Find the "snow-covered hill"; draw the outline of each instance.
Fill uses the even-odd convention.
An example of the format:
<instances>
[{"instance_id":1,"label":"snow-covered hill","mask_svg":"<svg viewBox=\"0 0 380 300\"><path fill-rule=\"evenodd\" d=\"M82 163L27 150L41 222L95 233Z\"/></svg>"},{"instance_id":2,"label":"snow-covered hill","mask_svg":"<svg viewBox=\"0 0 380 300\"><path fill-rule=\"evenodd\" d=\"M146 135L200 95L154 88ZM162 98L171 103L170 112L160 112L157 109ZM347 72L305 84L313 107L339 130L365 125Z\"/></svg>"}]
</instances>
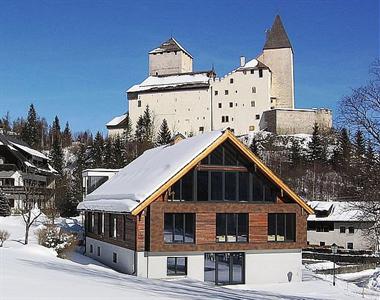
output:
<instances>
[{"instance_id":1,"label":"snow-covered hill","mask_svg":"<svg viewBox=\"0 0 380 300\"><path fill-rule=\"evenodd\" d=\"M0 299L66 299L156 299L218 299L222 300L245 299L361 299L362 289L353 284L338 280L336 288L332 286L331 282L317 277L310 271L304 271L304 282L299 283L261 285L257 286L247 285L228 287L217 287L205 283L181 279L181 280L166 281L146 279L119 273L106 267L91 259L78 253L74 253L69 260L57 258L54 251L38 245L34 233L41 224L41 219L31 230L31 236L30 245L24 246L21 242L23 238L23 222L20 216L0 217L0 229L5 229L11 233L11 237L0 250ZM379 299L380 294L366 289L365 294L366 299ZM261 270L250 270L255 273Z\"/></svg>"}]
</instances>

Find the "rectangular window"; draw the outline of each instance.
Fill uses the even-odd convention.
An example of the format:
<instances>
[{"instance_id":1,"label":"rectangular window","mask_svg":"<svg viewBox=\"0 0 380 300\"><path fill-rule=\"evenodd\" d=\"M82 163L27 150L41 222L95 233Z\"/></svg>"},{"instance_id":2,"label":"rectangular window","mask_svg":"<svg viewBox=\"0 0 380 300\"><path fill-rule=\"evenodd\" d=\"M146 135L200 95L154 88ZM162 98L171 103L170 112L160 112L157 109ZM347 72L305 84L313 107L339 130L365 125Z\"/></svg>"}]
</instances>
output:
<instances>
[{"instance_id":1,"label":"rectangular window","mask_svg":"<svg viewBox=\"0 0 380 300\"><path fill-rule=\"evenodd\" d=\"M222 201L223 199L223 173L221 172L211 172L211 200Z\"/></svg>"},{"instance_id":2,"label":"rectangular window","mask_svg":"<svg viewBox=\"0 0 380 300\"><path fill-rule=\"evenodd\" d=\"M251 107L255 107L255 101L251 101Z\"/></svg>"},{"instance_id":3,"label":"rectangular window","mask_svg":"<svg viewBox=\"0 0 380 300\"><path fill-rule=\"evenodd\" d=\"M97 248L97 256L100 256L101 255L101 251L99 245Z\"/></svg>"},{"instance_id":4,"label":"rectangular window","mask_svg":"<svg viewBox=\"0 0 380 300\"><path fill-rule=\"evenodd\" d=\"M345 233L346 231L346 230L345 226L341 226L340 229L340 233Z\"/></svg>"},{"instance_id":5,"label":"rectangular window","mask_svg":"<svg viewBox=\"0 0 380 300\"><path fill-rule=\"evenodd\" d=\"M187 275L187 257L168 257L167 260L167 275L170 276L182 276Z\"/></svg>"},{"instance_id":6,"label":"rectangular window","mask_svg":"<svg viewBox=\"0 0 380 300\"><path fill-rule=\"evenodd\" d=\"M117 216L112 214L110 214L109 217L109 237L112 238L116 238L117 236Z\"/></svg>"},{"instance_id":7,"label":"rectangular window","mask_svg":"<svg viewBox=\"0 0 380 300\"><path fill-rule=\"evenodd\" d=\"M103 229L102 222L102 213L97 213L97 222L98 220L97 232L99 235L102 234L102 227Z\"/></svg>"},{"instance_id":8,"label":"rectangular window","mask_svg":"<svg viewBox=\"0 0 380 300\"><path fill-rule=\"evenodd\" d=\"M348 242L347 245L347 249L351 249L352 251L353 247L353 243L352 242Z\"/></svg>"},{"instance_id":9,"label":"rectangular window","mask_svg":"<svg viewBox=\"0 0 380 300\"><path fill-rule=\"evenodd\" d=\"M87 224L87 229L89 233L92 233L93 232L92 217L93 213L89 212L87 214L87 220L86 218Z\"/></svg>"},{"instance_id":10,"label":"rectangular window","mask_svg":"<svg viewBox=\"0 0 380 300\"><path fill-rule=\"evenodd\" d=\"M227 90L225 90L224 94L227 95L229 94L229 91Z\"/></svg>"},{"instance_id":11,"label":"rectangular window","mask_svg":"<svg viewBox=\"0 0 380 300\"><path fill-rule=\"evenodd\" d=\"M218 91L216 89L214 92L215 95L218 95Z\"/></svg>"},{"instance_id":12,"label":"rectangular window","mask_svg":"<svg viewBox=\"0 0 380 300\"><path fill-rule=\"evenodd\" d=\"M229 116L225 116L226 120L225 118L226 122L229 122Z\"/></svg>"},{"instance_id":13,"label":"rectangular window","mask_svg":"<svg viewBox=\"0 0 380 300\"><path fill-rule=\"evenodd\" d=\"M93 253L93 245L91 243L90 248L90 253Z\"/></svg>"},{"instance_id":14,"label":"rectangular window","mask_svg":"<svg viewBox=\"0 0 380 300\"><path fill-rule=\"evenodd\" d=\"M164 239L165 243L195 243L195 214L191 213L164 213Z\"/></svg>"},{"instance_id":15,"label":"rectangular window","mask_svg":"<svg viewBox=\"0 0 380 300\"><path fill-rule=\"evenodd\" d=\"M256 87L252 87L252 93L256 93Z\"/></svg>"},{"instance_id":16,"label":"rectangular window","mask_svg":"<svg viewBox=\"0 0 380 300\"><path fill-rule=\"evenodd\" d=\"M233 106L233 102L229 102L229 107L232 108Z\"/></svg>"},{"instance_id":17,"label":"rectangular window","mask_svg":"<svg viewBox=\"0 0 380 300\"><path fill-rule=\"evenodd\" d=\"M248 201L249 199L249 173L247 172L239 172L239 201Z\"/></svg>"},{"instance_id":18,"label":"rectangular window","mask_svg":"<svg viewBox=\"0 0 380 300\"><path fill-rule=\"evenodd\" d=\"M268 213L268 241L273 242L296 242L296 213Z\"/></svg>"},{"instance_id":19,"label":"rectangular window","mask_svg":"<svg viewBox=\"0 0 380 300\"><path fill-rule=\"evenodd\" d=\"M138 100L138 105L136 106L141 107L141 100Z\"/></svg>"},{"instance_id":20,"label":"rectangular window","mask_svg":"<svg viewBox=\"0 0 380 300\"><path fill-rule=\"evenodd\" d=\"M204 132L204 127L202 125L200 128L199 126L199 131L202 132Z\"/></svg>"},{"instance_id":21,"label":"rectangular window","mask_svg":"<svg viewBox=\"0 0 380 300\"><path fill-rule=\"evenodd\" d=\"M117 263L117 253L113 252L113 263Z\"/></svg>"},{"instance_id":22,"label":"rectangular window","mask_svg":"<svg viewBox=\"0 0 380 300\"><path fill-rule=\"evenodd\" d=\"M117 236L117 218L118 217L114 216L113 221L113 237L116 238Z\"/></svg>"},{"instance_id":23,"label":"rectangular window","mask_svg":"<svg viewBox=\"0 0 380 300\"><path fill-rule=\"evenodd\" d=\"M231 85L234 81L233 78L230 78L230 83Z\"/></svg>"},{"instance_id":24,"label":"rectangular window","mask_svg":"<svg viewBox=\"0 0 380 300\"><path fill-rule=\"evenodd\" d=\"M262 78L263 76L263 69L259 69L259 77Z\"/></svg>"},{"instance_id":25,"label":"rectangular window","mask_svg":"<svg viewBox=\"0 0 380 300\"><path fill-rule=\"evenodd\" d=\"M250 71L251 74L254 74L254 70L252 68Z\"/></svg>"},{"instance_id":26,"label":"rectangular window","mask_svg":"<svg viewBox=\"0 0 380 300\"><path fill-rule=\"evenodd\" d=\"M218 103L218 108L222 108L222 103Z\"/></svg>"},{"instance_id":27,"label":"rectangular window","mask_svg":"<svg viewBox=\"0 0 380 300\"><path fill-rule=\"evenodd\" d=\"M255 117L256 120L259 120L260 119L260 115L258 114L256 114Z\"/></svg>"},{"instance_id":28,"label":"rectangular window","mask_svg":"<svg viewBox=\"0 0 380 300\"><path fill-rule=\"evenodd\" d=\"M198 171L197 174L197 201L208 201L208 172L206 171Z\"/></svg>"},{"instance_id":29,"label":"rectangular window","mask_svg":"<svg viewBox=\"0 0 380 300\"><path fill-rule=\"evenodd\" d=\"M249 131L254 131L255 130L255 126L254 125L250 125L252 126L249 126Z\"/></svg>"},{"instance_id":30,"label":"rectangular window","mask_svg":"<svg viewBox=\"0 0 380 300\"><path fill-rule=\"evenodd\" d=\"M95 213L92 213L91 216L91 232L93 232L94 234L95 230Z\"/></svg>"},{"instance_id":31,"label":"rectangular window","mask_svg":"<svg viewBox=\"0 0 380 300\"><path fill-rule=\"evenodd\" d=\"M354 234L354 227L350 227L352 226L348 227L348 230L349 234Z\"/></svg>"},{"instance_id":32,"label":"rectangular window","mask_svg":"<svg viewBox=\"0 0 380 300\"><path fill-rule=\"evenodd\" d=\"M244 213L216 213L216 238L217 242L248 242L248 214Z\"/></svg>"},{"instance_id":33,"label":"rectangular window","mask_svg":"<svg viewBox=\"0 0 380 300\"><path fill-rule=\"evenodd\" d=\"M101 233L104 234L105 230L105 215L106 214L102 213L102 229Z\"/></svg>"},{"instance_id":34,"label":"rectangular window","mask_svg":"<svg viewBox=\"0 0 380 300\"><path fill-rule=\"evenodd\" d=\"M321 240L320 245L321 246L325 246L325 242L322 242Z\"/></svg>"},{"instance_id":35,"label":"rectangular window","mask_svg":"<svg viewBox=\"0 0 380 300\"><path fill-rule=\"evenodd\" d=\"M235 172L225 172L225 200L230 201L235 201L237 198L237 173Z\"/></svg>"}]
</instances>

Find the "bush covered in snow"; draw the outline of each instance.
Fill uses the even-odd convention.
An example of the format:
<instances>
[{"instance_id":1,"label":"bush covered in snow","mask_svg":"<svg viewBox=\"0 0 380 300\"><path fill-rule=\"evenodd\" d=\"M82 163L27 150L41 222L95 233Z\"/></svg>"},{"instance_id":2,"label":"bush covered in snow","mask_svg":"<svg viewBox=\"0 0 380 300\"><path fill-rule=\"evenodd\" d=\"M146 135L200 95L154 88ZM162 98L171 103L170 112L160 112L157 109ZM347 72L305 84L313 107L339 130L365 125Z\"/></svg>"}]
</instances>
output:
<instances>
[{"instance_id":1,"label":"bush covered in snow","mask_svg":"<svg viewBox=\"0 0 380 300\"><path fill-rule=\"evenodd\" d=\"M1 230L0 228L0 247L2 247L4 243L8 238L9 240L10 235L9 232L5 231L7 230Z\"/></svg>"},{"instance_id":2,"label":"bush covered in snow","mask_svg":"<svg viewBox=\"0 0 380 300\"><path fill-rule=\"evenodd\" d=\"M49 225L41 229L37 230L38 243L43 246L49 248L53 248L57 253L58 257L65 258L68 252L70 252L77 244L75 235L62 231L58 226Z\"/></svg>"},{"instance_id":3,"label":"bush covered in snow","mask_svg":"<svg viewBox=\"0 0 380 300\"><path fill-rule=\"evenodd\" d=\"M371 277L369 281L368 286L369 288L378 291L380 291L380 271L376 271Z\"/></svg>"}]
</instances>

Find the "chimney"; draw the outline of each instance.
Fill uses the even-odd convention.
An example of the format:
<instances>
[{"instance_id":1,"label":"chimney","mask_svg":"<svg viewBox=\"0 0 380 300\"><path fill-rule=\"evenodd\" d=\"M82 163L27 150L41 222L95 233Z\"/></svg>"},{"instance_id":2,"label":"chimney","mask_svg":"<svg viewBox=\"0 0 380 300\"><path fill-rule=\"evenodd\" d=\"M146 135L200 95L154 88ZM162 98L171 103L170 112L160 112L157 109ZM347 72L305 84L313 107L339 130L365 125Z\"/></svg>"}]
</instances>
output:
<instances>
[{"instance_id":1,"label":"chimney","mask_svg":"<svg viewBox=\"0 0 380 300\"><path fill-rule=\"evenodd\" d=\"M245 56L240 56L240 67L244 67L246 63L246 59Z\"/></svg>"}]
</instances>

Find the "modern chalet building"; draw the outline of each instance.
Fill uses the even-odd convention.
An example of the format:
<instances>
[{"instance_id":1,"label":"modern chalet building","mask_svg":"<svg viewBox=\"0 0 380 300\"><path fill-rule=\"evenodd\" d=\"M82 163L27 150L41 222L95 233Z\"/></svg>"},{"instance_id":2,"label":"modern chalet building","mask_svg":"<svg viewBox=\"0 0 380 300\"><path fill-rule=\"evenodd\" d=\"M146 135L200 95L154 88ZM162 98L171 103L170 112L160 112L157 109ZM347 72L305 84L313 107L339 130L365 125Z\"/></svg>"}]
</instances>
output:
<instances>
[{"instance_id":1,"label":"modern chalet building","mask_svg":"<svg viewBox=\"0 0 380 300\"><path fill-rule=\"evenodd\" d=\"M0 192L4 192L8 200L13 211L22 209L27 194L34 199L40 208L44 208L47 203L52 200L54 196L55 176L58 173L49 165L49 158L42 153L36 150L31 148L31 146L14 136L2 134L0 132Z\"/></svg>"},{"instance_id":2,"label":"modern chalet building","mask_svg":"<svg viewBox=\"0 0 380 300\"><path fill-rule=\"evenodd\" d=\"M148 150L88 196L77 207L85 213L86 254L122 272L150 278L171 278L177 276L185 276L192 279L211 282L220 285L232 284L301 281L301 249L306 246L307 217L314 211L258 159L229 130L209 132L171 144Z\"/></svg>"}]
</instances>

